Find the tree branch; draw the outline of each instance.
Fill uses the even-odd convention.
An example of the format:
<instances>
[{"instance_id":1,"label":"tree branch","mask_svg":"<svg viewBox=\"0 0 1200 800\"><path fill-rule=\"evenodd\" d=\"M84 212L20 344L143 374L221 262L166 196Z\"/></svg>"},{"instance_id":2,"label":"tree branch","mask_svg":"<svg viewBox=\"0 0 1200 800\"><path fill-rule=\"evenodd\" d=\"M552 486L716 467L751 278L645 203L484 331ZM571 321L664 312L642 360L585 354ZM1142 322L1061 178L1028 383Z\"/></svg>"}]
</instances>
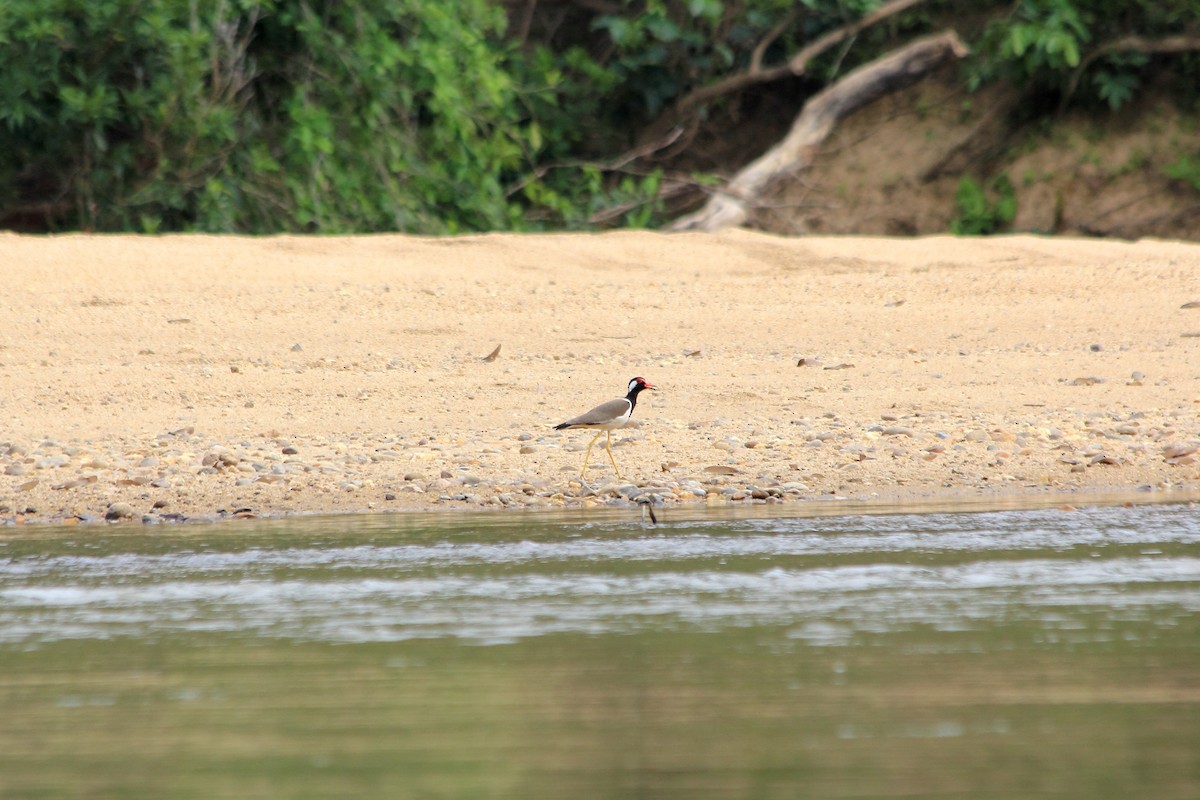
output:
<instances>
[{"instance_id":1,"label":"tree branch","mask_svg":"<svg viewBox=\"0 0 1200 800\"><path fill-rule=\"evenodd\" d=\"M1182 35L1165 37L1158 39L1150 39L1134 34L1115 39L1097 47L1084 58L1073 72L1066 91L1059 107L1060 114L1076 90L1084 72L1095 61L1104 56L1112 53L1129 51L1152 54L1189 52L1200 50L1200 37Z\"/></svg>"},{"instance_id":2,"label":"tree branch","mask_svg":"<svg viewBox=\"0 0 1200 800\"><path fill-rule=\"evenodd\" d=\"M789 75L803 75L811 61L822 53L876 23L919 4L926 0L891 0L859 20L827 33L802 49L784 63L770 67L762 67L763 50L782 32L782 23L766 35L756 48L747 69L733 73L713 83L695 89L680 98L648 127L649 135L674 126L681 120L694 113L699 106L712 99L758 84L773 81Z\"/></svg>"},{"instance_id":3,"label":"tree branch","mask_svg":"<svg viewBox=\"0 0 1200 800\"><path fill-rule=\"evenodd\" d=\"M804 74L810 61L824 51L856 35L866 28L880 21L917 5L926 0L891 0L857 21L827 33L795 54L787 63L788 71L797 76Z\"/></svg>"}]
</instances>

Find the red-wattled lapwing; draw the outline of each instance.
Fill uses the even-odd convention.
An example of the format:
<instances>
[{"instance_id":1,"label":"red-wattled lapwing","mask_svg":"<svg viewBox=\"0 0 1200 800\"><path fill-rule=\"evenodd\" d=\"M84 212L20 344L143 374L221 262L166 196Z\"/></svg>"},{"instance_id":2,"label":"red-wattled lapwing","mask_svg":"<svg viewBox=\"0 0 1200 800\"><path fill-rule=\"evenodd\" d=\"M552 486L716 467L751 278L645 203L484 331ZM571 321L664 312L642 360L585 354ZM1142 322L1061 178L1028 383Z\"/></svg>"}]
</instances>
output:
<instances>
[{"instance_id":1,"label":"red-wattled lapwing","mask_svg":"<svg viewBox=\"0 0 1200 800\"><path fill-rule=\"evenodd\" d=\"M598 431L588 446L580 476L581 481L587 469L591 449L602 433L606 435L606 448L619 480L622 477L611 450L611 431L623 427L630 417L636 405L638 394L643 390L657 388L641 377L635 377L628 383L628 393L624 398L616 399L601 404L581 415L555 426L556 430L579 428L591 429Z\"/></svg>"}]
</instances>

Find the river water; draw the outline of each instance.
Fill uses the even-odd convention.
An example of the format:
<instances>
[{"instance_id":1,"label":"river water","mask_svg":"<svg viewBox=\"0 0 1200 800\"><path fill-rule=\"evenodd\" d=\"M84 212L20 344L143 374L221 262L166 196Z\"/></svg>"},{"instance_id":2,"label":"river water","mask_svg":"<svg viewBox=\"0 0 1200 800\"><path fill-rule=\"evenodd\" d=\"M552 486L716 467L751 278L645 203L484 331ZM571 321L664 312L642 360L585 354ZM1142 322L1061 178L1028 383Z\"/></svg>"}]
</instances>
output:
<instances>
[{"instance_id":1,"label":"river water","mask_svg":"<svg viewBox=\"0 0 1200 800\"><path fill-rule=\"evenodd\" d=\"M770 517L673 514L654 528L634 514L461 514L312 518L156 528L9 529L0 536L0 798L866 798L1200 798L1200 508L1186 503L1127 507Z\"/></svg>"}]
</instances>

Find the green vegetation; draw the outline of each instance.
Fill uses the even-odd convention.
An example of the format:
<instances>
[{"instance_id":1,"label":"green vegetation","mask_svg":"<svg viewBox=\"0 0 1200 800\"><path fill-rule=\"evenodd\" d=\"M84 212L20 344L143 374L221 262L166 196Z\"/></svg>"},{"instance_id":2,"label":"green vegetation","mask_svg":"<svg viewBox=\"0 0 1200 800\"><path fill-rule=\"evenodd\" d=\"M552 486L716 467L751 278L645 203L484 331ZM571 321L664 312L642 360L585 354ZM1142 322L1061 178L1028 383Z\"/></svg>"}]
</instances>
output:
<instances>
[{"instance_id":1,"label":"green vegetation","mask_svg":"<svg viewBox=\"0 0 1200 800\"><path fill-rule=\"evenodd\" d=\"M1185 155L1163 169L1163 173L1171 179L1183 182L1196 191L1200 193L1200 158L1189 155Z\"/></svg>"},{"instance_id":2,"label":"green vegetation","mask_svg":"<svg viewBox=\"0 0 1200 800\"><path fill-rule=\"evenodd\" d=\"M960 179L956 199L958 213L951 223L951 231L957 235L984 235L996 233L1006 229L1016 216L1017 204L1013 185L1006 173L990 181L986 189L968 175Z\"/></svg>"},{"instance_id":3,"label":"green vegetation","mask_svg":"<svg viewBox=\"0 0 1200 800\"><path fill-rule=\"evenodd\" d=\"M494 0L348 0L336 3L271 0L5 0L0 15L0 227L33 230L272 232L452 232L646 226L662 223L672 191L712 183L686 155L691 134L728 108L731 95L720 92L675 120L671 110L691 92L755 65L776 66L806 45L886 4L878 0L630 0L605 4L532 4ZM1029 99L1021 114L1045 116L1064 103L1102 114L1132 102L1151 78L1170 85L1185 105L1196 103L1200 69L1198 54L1112 45L1132 31L1147 41L1200 28L1200 0L1026 0L964 4L930 0L888 17L816 56L799 82L807 94L918 36L954 27L974 51L962 73L969 88L1007 80ZM976 219L976 202L960 189L960 219ZM662 134L678 121L687 133L674 139Z\"/></svg>"}]
</instances>

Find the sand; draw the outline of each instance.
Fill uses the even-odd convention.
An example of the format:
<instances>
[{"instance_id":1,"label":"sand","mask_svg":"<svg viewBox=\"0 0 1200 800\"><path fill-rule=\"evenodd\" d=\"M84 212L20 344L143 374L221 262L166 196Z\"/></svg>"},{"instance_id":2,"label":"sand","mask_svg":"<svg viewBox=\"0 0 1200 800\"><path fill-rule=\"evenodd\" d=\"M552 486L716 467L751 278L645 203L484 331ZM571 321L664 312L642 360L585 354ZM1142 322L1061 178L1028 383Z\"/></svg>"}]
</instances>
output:
<instances>
[{"instance_id":1,"label":"sand","mask_svg":"<svg viewBox=\"0 0 1200 800\"><path fill-rule=\"evenodd\" d=\"M156 522L239 516L457 508L538 508L697 504L795 504L840 498L898 501L992 498L1131 489L1151 497L1195 497L1200 478L1200 306L1200 256L1200 245L1160 241L1122 242L1011 237L978 239L784 238L739 231L720 234L489 235L442 239L404 237L0 236L0 523ZM621 394L633 376L643 376L659 388L643 393L630 427L613 435L620 481L602 449L594 450L585 483L578 480L589 432L552 430L552 425Z\"/></svg>"}]
</instances>

